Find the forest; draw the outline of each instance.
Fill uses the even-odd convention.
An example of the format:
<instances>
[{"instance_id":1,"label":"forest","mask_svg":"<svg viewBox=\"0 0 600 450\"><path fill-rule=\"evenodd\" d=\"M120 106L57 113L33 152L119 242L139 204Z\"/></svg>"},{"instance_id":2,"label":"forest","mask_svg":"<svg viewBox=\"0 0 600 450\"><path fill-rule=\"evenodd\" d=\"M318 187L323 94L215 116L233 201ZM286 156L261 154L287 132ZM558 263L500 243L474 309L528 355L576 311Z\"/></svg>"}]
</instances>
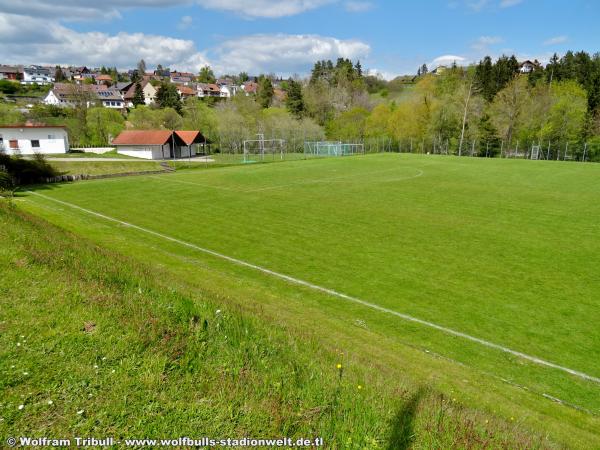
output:
<instances>
[{"instance_id":1,"label":"forest","mask_svg":"<svg viewBox=\"0 0 600 450\"><path fill-rule=\"evenodd\" d=\"M151 106L138 105L124 113L82 103L81 107L61 108L37 104L25 113L13 105L0 102L0 123L19 123L26 119L53 124L65 124L75 145L92 146L105 145L124 128L200 129L211 142L213 151L239 152L244 139L254 139L257 133L287 141L289 151L301 151L304 140L337 140L355 143L364 143L367 151L404 151L480 156L500 156L527 157L533 146L538 147L542 158L600 161L600 55L569 51L561 57L555 54L545 66L534 60L532 72L522 73L520 64L514 56L486 57L477 63L464 67L455 64L430 72L425 65L418 68L416 75L399 77L390 81L364 73L360 63L341 58L336 61L317 61L308 77L278 80L272 75L257 76L258 90L255 95L238 94L231 99L179 99L174 85L164 82L159 85L156 104ZM203 68L199 76L208 81L214 76L209 68ZM275 82L285 94L284 98L273 94ZM246 73L230 77L240 81L248 78Z\"/></svg>"}]
</instances>

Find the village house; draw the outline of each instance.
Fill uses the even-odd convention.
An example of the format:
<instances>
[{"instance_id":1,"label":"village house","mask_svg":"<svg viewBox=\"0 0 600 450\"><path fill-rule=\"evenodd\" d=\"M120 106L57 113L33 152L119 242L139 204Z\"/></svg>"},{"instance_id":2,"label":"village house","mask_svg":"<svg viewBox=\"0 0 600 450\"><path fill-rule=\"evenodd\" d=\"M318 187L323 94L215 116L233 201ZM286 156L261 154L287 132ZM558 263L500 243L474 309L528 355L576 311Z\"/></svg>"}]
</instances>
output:
<instances>
[{"instance_id":1,"label":"village house","mask_svg":"<svg viewBox=\"0 0 600 450\"><path fill-rule=\"evenodd\" d=\"M23 77L20 82L25 85L32 84L45 85L54 83L54 72L49 68L44 67L40 66L29 66L23 68Z\"/></svg>"},{"instance_id":2,"label":"village house","mask_svg":"<svg viewBox=\"0 0 600 450\"><path fill-rule=\"evenodd\" d=\"M0 80L3 79L13 81L20 81L23 76L23 70L17 66L0 65Z\"/></svg>"},{"instance_id":3,"label":"village house","mask_svg":"<svg viewBox=\"0 0 600 450\"><path fill-rule=\"evenodd\" d=\"M537 60L533 62L529 60L527 60L521 63L520 62L519 69L520 73L524 74L528 74L539 68L540 66L539 62L537 62Z\"/></svg>"},{"instance_id":4,"label":"village house","mask_svg":"<svg viewBox=\"0 0 600 450\"><path fill-rule=\"evenodd\" d=\"M84 103L89 107L95 104L100 104L105 107L116 109L123 109L125 106L125 101L120 91L115 88L109 88L104 85L89 85L85 84L81 85L64 83L56 83L43 100L43 104L65 107L72 107L78 104Z\"/></svg>"},{"instance_id":5,"label":"village house","mask_svg":"<svg viewBox=\"0 0 600 450\"><path fill-rule=\"evenodd\" d=\"M67 130L62 126L52 126L28 123L21 125L5 126L0 126L0 150L10 155L16 154L27 155L32 155L37 153L44 154L59 154L66 153L69 148L69 143Z\"/></svg>"},{"instance_id":6,"label":"village house","mask_svg":"<svg viewBox=\"0 0 600 450\"><path fill-rule=\"evenodd\" d=\"M144 102L146 105L150 105L154 103L156 99L157 89L150 83L148 79L145 79L140 82L144 96ZM135 94L136 83L133 83L129 88L125 94L124 98L127 107L133 107L133 101Z\"/></svg>"},{"instance_id":7,"label":"village house","mask_svg":"<svg viewBox=\"0 0 600 450\"><path fill-rule=\"evenodd\" d=\"M197 96L201 98L208 97L221 97L221 90L219 86L215 84L201 83L197 83Z\"/></svg>"},{"instance_id":8,"label":"village house","mask_svg":"<svg viewBox=\"0 0 600 450\"><path fill-rule=\"evenodd\" d=\"M182 99L186 99L191 97L195 97L197 95L197 91L190 87L183 85L177 85L177 90L179 94Z\"/></svg>"},{"instance_id":9,"label":"village house","mask_svg":"<svg viewBox=\"0 0 600 450\"><path fill-rule=\"evenodd\" d=\"M129 156L145 159L157 160L168 159L190 158L196 155L207 142L203 135L198 131L143 130L128 130L123 132L112 141L111 145L116 147L118 153Z\"/></svg>"},{"instance_id":10,"label":"village house","mask_svg":"<svg viewBox=\"0 0 600 450\"><path fill-rule=\"evenodd\" d=\"M246 81L242 86L243 91L244 91L246 96L253 95L257 93L258 89L258 83L257 83L253 81Z\"/></svg>"}]
</instances>

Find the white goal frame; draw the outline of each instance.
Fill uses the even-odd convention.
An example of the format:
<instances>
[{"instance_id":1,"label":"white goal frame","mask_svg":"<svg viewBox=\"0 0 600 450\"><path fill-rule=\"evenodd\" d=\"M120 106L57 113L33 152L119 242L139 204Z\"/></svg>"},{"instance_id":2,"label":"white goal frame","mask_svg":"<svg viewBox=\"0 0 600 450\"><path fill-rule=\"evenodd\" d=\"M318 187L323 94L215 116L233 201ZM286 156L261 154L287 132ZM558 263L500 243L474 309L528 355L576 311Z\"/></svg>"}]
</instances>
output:
<instances>
[{"instance_id":1,"label":"white goal frame","mask_svg":"<svg viewBox=\"0 0 600 450\"><path fill-rule=\"evenodd\" d=\"M322 157L332 157L356 155L365 153L364 148L364 144L346 143L339 141L305 141L304 146L304 152L305 156Z\"/></svg>"},{"instance_id":2,"label":"white goal frame","mask_svg":"<svg viewBox=\"0 0 600 450\"><path fill-rule=\"evenodd\" d=\"M268 155L273 155L273 160L278 153L281 159L284 159L284 155L286 147L286 140L282 139L264 139L264 135L258 134L259 139L244 140L243 145L244 163L250 163L264 161L266 153ZM254 145L258 143L258 147Z\"/></svg>"}]
</instances>

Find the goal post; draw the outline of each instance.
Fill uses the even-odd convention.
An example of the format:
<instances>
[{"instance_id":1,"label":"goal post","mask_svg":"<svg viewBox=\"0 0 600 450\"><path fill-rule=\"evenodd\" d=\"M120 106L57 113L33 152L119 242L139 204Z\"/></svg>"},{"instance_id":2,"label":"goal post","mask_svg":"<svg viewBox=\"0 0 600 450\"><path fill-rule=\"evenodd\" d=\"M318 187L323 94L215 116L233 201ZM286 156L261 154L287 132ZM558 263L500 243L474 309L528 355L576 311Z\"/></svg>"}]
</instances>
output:
<instances>
[{"instance_id":1,"label":"goal post","mask_svg":"<svg viewBox=\"0 0 600 450\"><path fill-rule=\"evenodd\" d=\"M307 140L304 144L304 151L305 157L328 157L347 156L360 154L364 154L364 144L344 143L340 141L317 141L313 142Z\"/></svg>"},{"instance_id":2,"label":"goal post","mask_svg":"<svg viewBox=\"0 0 600 450\"><path fill-rule=\"evenodd\" d=\"M283 139L264 139L264 135L258 134L259 139L245 140L243 142L243 153L244 157L243 162L248 163L262 162L266 160L284 159L284 156L286 148L286 141Z\"/></svg>"}]
</instances>

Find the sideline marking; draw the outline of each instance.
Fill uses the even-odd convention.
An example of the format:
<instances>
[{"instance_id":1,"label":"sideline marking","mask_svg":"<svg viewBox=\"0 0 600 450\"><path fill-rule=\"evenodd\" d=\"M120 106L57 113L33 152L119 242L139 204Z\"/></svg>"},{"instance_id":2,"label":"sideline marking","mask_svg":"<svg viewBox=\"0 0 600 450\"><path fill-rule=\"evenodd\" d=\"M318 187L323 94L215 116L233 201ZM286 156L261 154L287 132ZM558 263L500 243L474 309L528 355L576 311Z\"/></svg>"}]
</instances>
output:
<instances>
[{"instance_id":1,"label":"sideline marking","mask_svg":"<svg viewBox=\"0 0 600 450\"><path fill-rule=\"evenodd\" d=\"M561 371L588 381L600 384L600 378L529 355L492 342L421 319L380 306L355 297L296 278L235 258L196 245L155 231L102 214L85 208L32 191L25 192L87 213L140 231L225 260L238 265L250 268L283 280L318 291L385 313L398 317L404 320L416 323L442 332L454 336L524 359L534 363Z\"/></svg>"}]
</instances>

